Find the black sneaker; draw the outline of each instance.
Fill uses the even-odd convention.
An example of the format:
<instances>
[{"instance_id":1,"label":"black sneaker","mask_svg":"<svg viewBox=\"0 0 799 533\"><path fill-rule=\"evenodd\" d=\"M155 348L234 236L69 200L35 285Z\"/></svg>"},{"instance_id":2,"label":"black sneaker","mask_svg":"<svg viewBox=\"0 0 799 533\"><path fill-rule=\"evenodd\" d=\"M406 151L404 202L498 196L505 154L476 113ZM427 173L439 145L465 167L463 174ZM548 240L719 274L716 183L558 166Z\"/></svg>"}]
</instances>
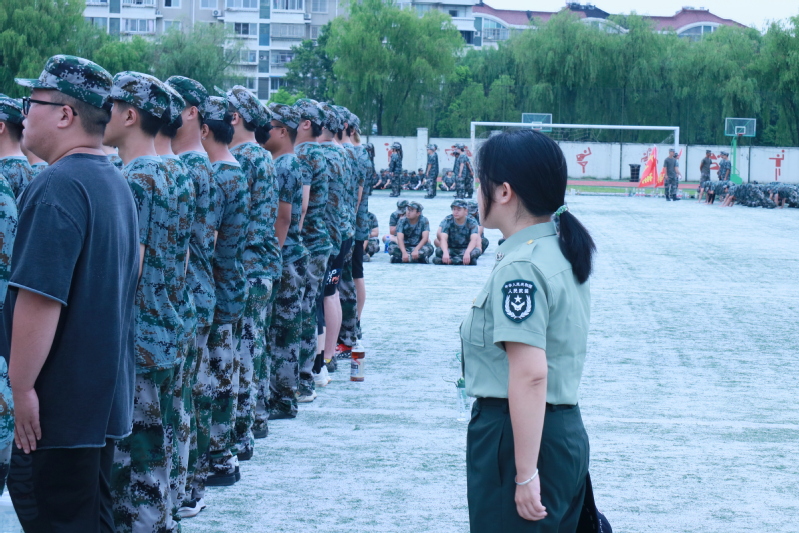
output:
<instances>
[{"instance_id":1,"label":"black sneaker","mask_svg":"<svg viewBox=\"0 0 799 533\"><path fill-rule=\"evenodd\" d=\"M213 473L208 476L205 484L210 487L215 486L230 486L234 485L237 481L236 472L229 473Z\"/></svg>"},{"instance_id":2,"label":"black sneaker","mask_svg":"<svg viewBox=\"0 0 799 533\"><path fill-rule=\"evenodd\" d=\"M325 363L329 373L335 372L337 369L337 359L334 354L334 356L330 361Z\"/></svg>"},{"instance_id":3,"label":"black sneaker","mask_svg":"<svg viewBox=\"0 0 799 533\"><path fill-rule=\"evenodd\" d=\"M177 516L182 519L186 518L190 518L195 516L199 514L206 506L203 499L193 499L183 503L177 513Z\"/></svg>"},{"instance_id":4,"label":"black sneaker","mask_svg":"<svg viewBox=\"0 0 799 533\"><path fill-rule=\"evenodd\" d=\"M253 430L253 435L254 439L262 439L267 437L269 432L268 431L268 426L265 426L263 429Z\"/></svg>"},{"instance_id":5,"label":"black sneaker","mask_svg":"<svg viewBox=\"0 0 799 533\"><path fill-rule=\"evenodd\" d=\"M236 465L234 474L235 480L235 482L239 482L241 479L241 475L239 466L237 466Z\"/></svg>"},{"instance_id":6,"label":"black sneaker","mask_svg":"<svg viewBox=\"0 0 799 533\"><path fill-rule=\"evenodd\" d=\"M272 411L269 416L269 420L292 419L296 418L296 413L292 413L283 411Z\"/></svg>"},{"instance_id":7,"label":"black sneaker","mask_svg":"<svg viewBox=\"0 0 799 533\"><path fill-rule=\"evenodd\" d=\"M251 447L247 447L247 449L243 452L237 454L237 457L239 461L246 461L250 460L253 456L254 451ZM238 468L237 466L237 470L238 472Z\"/></svg>"}]
</instances>

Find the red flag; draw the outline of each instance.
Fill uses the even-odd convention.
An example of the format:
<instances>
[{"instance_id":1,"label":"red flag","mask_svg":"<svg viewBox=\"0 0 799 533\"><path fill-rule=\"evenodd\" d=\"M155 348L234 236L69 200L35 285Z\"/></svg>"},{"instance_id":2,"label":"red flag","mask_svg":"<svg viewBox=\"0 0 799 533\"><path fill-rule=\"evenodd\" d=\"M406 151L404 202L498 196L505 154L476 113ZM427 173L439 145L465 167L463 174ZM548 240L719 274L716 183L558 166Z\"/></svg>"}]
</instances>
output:
<instances>
[{"instance_id":1,"label":"red flag","mask_svg":"<svg viewBox=\"0 0 799 533\"><path fill-rule=\"evenodd\" d=\"M638 187L640 188L647 187L657 187L658 166L657 151L657 147L653 146L640 179Z\"/></svg>"}]
</instances>

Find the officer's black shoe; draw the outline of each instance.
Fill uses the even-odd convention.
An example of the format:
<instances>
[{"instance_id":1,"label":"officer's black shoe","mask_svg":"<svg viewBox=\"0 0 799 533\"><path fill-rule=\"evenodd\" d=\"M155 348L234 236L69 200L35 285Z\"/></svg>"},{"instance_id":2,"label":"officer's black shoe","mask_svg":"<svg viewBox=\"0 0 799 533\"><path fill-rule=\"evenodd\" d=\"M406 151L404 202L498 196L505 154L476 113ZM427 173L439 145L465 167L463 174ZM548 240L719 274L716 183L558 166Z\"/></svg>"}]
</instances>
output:
<instances>
[{"instance_id":1,"label":"officer's black shoe","mask_svg":"<svg viewBox=\"0 0 799 533\"><path fill-rule=\"evenodd\" d=\"M434 196L426 195L425 194L424 199L432 199L433 197Z\"/></svg>"},{"instance_id":2,"label":"officer's black shoe","mask_svg":"<svg viewBox=\"0 0 799 533\"><path fill-rule=\"evenodd\" d=\"M272 411L269 416L269 420L292 419L296 418L296 412L293 413L284 411Z\"/></svg>"},{"instance_id":3,"label":"officer's black shoe","mask_svg":"<svg viewBox=\"0 0 799 533\"><path fill-rule=\"evenodd\" d=\"M253 430L253 435L254 439L262 439L267 437L268 435L268 426L265 426L263 429Z\"/></svg>"},{"instance_id":4,"label":"officer's black shoe","mask_svg":"<svg viewBox=\"0 0 799 533\"><path fill-rule=\"evenodd\" d=\"M673 195L672 200L675 201L681 200L682 199L676 196L674 196Z\"/></svg>"},{"instance_id":5,"label":"officer's black shoe","mask_svg":"<svg viewBox=\"0 0 799 533\"><path fill-rule=\"evenodd\" d=\"M206 486L231 486L235 484L237 480L235 471L230 473L213 473L209 475L206 480Z\"/></svg>"},{"instance_id":6,"label":"officer's black shoe","mask_svg":"<svg viewBox=\"0 0 799 533\"><path fill-rule=\"evenodd\" d=\"M671 201L671 198L668 196L666 196L666 200L669 201Z\"/></svg>"},{"instance_id":7,"label":"officer's black shoe","mask_svg":"<svg viewBox=\"0 0 799 533\"><path fill-rule=\"evenodd\" d=\"M237 457L239 461L247 461L251 459L253 455L253 449L249 447L245 450L245 451L237 454ZM237 466L237 470L238 472L238 468Z\"/></svg>"},{"instance_id":8,"label":"officer's black shoe","mask_svg":"<svg viewBox=\"0 0 799 533\"><path fill-rule=\"evenodd\" d=\"M241 480L241 475L239 466L237 466L236 465L234 474L235 480L235 482L237 482Z\"/></svg>"}]
</instances>

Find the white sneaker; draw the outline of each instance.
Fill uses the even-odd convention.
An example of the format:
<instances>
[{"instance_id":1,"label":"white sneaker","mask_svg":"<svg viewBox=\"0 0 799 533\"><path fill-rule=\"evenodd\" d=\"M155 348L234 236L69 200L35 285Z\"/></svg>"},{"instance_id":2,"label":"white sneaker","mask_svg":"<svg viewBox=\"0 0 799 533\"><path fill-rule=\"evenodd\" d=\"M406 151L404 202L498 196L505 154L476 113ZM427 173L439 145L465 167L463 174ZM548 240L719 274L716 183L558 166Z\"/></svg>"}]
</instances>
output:
<instances>
[{"instance_id":1,"label":"white sneaker","mask_svg":"<svg viewBox=\"0 0 799 533\"><path fill-rule=\"evenodd\" d=\"M318 394L314 391L312 391L310 395L302 395L297 398L297 402L300 403L309 403L315 400Z\"/></svg>"},{"instance_id":2,"label":"white sneaker","mask_svg":"<svg viewBox=\"0 0 799 533\"><path fill-rule=\"evenodd\" d=\"M202 498L198 500L194 499L184 503L180 508L177 513L181 519L186 518L190 518L198 515L206 506Z\"/></svg>"},{"instance_id":3,"label":"white sneaker","mask_svg":"<svg viewBox=\"0 0 799 533\"><path fill-rule=\"evenodd\" d=\"M320 387L324 387L328 385L332 380L330 376L326 366L322 364L322 368L319 374L312 374L314 379L315 384Z\"/></svg>"}]
</instances>

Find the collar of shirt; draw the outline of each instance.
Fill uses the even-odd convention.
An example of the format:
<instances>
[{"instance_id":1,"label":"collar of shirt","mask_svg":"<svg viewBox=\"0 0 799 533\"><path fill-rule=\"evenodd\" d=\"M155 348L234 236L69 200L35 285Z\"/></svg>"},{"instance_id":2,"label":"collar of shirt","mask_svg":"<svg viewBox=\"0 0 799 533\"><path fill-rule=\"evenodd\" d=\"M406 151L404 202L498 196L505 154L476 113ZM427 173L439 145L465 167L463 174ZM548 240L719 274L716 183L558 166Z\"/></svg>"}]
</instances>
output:
<instances>
[{"instance_id":1,"label":"collar of shirt","mask_svg":"<svg viewBox=\"0 0 799 533\"><path fill-rule=\"evenodd\" d=\"M541 223L532 225L518 231L506 239L498 248L497 257L497 261L501 260L505 254L527 241L531 241L548 236L556 235L556 231L555 222L549 222Z\"/></svg>"}]
</instances>

